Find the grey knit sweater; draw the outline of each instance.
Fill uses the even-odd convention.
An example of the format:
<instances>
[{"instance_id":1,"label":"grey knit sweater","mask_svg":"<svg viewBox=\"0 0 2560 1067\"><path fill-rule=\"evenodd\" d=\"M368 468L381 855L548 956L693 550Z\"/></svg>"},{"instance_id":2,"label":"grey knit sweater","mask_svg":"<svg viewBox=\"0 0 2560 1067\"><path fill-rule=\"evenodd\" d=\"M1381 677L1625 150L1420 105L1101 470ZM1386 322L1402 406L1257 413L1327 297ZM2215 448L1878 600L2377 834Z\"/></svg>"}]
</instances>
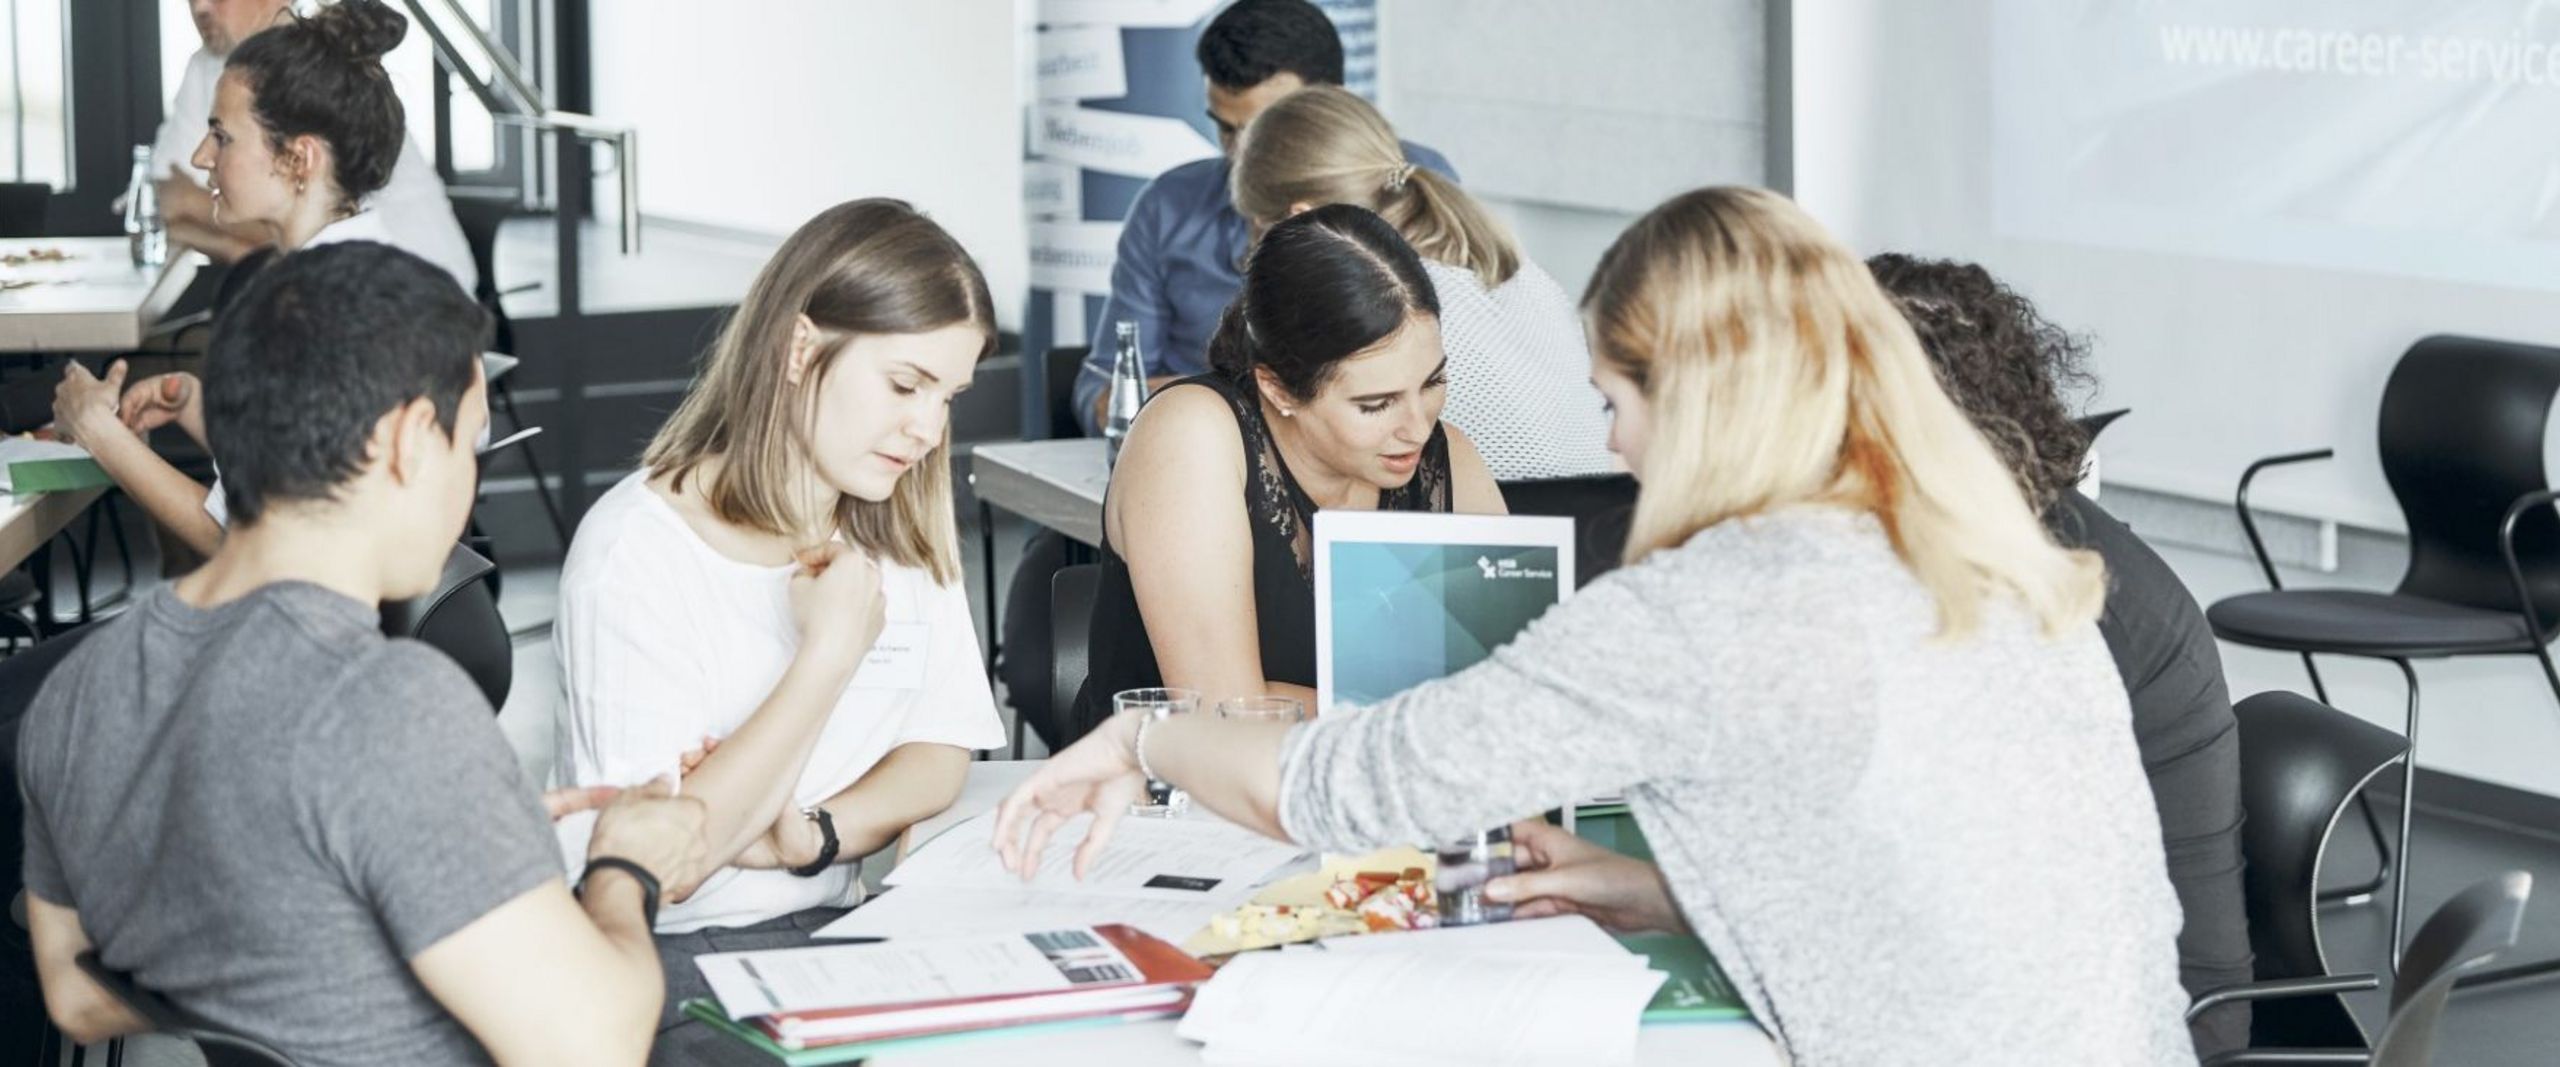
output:
<instances>
[{"instance_id":1,"label":"grey knit sweater","mask_svg":"<svg viewBox=\"0 0 2560 1067\"><path fill-rule=\"evenodd\" d=\"M1479 666L1358 713L1335 714L1293 731L1284 753L1279 814L1295 841L1335 852L1445 839L1623 788L1682 911L1797 1065L2193 1064L2175 948L2180 919L2121 686L2094 626L2048 641L2014 604L1995 604L1966 641L1937 640L1934 601L1901 562L1871 515L1804 507L1722 525L1591 584Z\"/></svg>"}]
</instances>

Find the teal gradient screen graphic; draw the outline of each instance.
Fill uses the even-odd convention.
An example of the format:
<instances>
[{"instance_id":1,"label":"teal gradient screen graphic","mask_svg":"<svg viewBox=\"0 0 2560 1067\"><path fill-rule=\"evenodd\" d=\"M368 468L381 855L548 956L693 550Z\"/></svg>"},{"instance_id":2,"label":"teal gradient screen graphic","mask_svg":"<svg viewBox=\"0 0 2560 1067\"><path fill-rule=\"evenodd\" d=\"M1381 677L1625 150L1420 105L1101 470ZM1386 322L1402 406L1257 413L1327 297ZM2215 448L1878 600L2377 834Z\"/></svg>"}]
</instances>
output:
<instances>
[{"instance_id":1,"label":"teal gradient screen graphic","mask_svg":"<svg viewBox=\"0 0 2560 1067\"><path fill-rule=\"evenodd\" d=\"M1331 546L1330 564L1334 701L1363 704L1377 702L1420 683L1452 674L1480 662L1560 599L1555 547L1363 542L1336 542Z\"/></svg>"}]
</instances>

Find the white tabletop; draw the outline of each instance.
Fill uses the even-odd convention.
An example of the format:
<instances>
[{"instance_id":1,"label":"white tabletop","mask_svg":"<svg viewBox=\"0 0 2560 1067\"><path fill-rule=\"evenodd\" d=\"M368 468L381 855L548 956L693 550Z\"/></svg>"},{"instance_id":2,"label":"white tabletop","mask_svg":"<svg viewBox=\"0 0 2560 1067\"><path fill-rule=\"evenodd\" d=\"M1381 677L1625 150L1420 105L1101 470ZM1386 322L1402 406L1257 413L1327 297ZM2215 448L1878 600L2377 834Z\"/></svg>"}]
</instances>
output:
<instances>
[{"instance_id":1,"label":"white tabletop","mask_svg":"<svg viewBox=\"0 0 2560 1067\"><path fill-rule=\"evenodd\" d=\"M1100 546L1104 495L1110 475L1106 460L1106 442L1097 438L978 444L971 454L970 475L974 490L982 501L1021 515L1089 546Z\"/></svg>"},{"instance_id":2,"label":"white tabletop","mask_svg":"<svg viewBox=\"0 0 2560 1067\"><path fill-rule=\"evenodd\" d=\"M954 1067L1002 1064L1067 1065L1091 1064L1103 1067L1196 1067L1203 1063L1201 1046L1177 1037L1173 1019L1155 1022L987 1038L872 1057L864 1062L875 1067ZM1774 1044L1759 1027L1744 1021L1648 1026L1641 1030L1635 1064L1645 1067L1762 1067L1786 1062ZM1042 761L985 761L972 763L961 795L948 810L911 827L900 852L950 827L990 810L1040 766Z\"/></svg>"},{"instance_id":3,"label":"white tabletop","mask_svg":"<svg viewBox=\"0 0 2560 1067\"><path fill-rule=\"evenodd\" d=\"M129 241L123 237L0 239L0 351L122 351L138 348L150 326L161 318L185 290L203 259L199 254L173 249L168 264L155 272L132 264ZM65 253L62 260L21 260L34 254Z\"/></svg>"}]
</instances>

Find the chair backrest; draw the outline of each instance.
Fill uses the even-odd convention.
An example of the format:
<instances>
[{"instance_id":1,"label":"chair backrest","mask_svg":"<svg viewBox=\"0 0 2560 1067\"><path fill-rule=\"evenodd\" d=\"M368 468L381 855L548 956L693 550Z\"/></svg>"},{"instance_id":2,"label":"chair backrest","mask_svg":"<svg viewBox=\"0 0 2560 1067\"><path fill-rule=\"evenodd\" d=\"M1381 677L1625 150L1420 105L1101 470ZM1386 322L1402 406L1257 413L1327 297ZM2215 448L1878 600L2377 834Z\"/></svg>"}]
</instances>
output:
<instances>
[{"instance_id":1,"label":"chair backrest","mask_svg":"<svg viewBox=\"0 0 2560 1067\"><path fill-rule=\"evenodd\" d=\"M91 950L77 956L77 964L90 978L158 1030L196 1043L208 1067L294 1067L292 1059L262 1042L217 1026L134 983L129 975L107 968Z\"/></svg>"},{"instance_id":2,"label":"chair backrest","mask_svg":"<svg viewBox=\"0 0 2560 1067\"><path fill-rule=\"evenodd\" d=\"M2241 747L2246 912L2259 980L2315 977L2330 974L2319 927L2317 876L2332 831L2359 790L2406 754L2406 743L2399 735L2293 693L2269 692L2249 697L2233 705ZM2256 1045L2288 1047L2356 1047L2366 1043L2362 1029L2335 995L2319 995L2263 1001L2253 1007L2252 1040Z\"/></svg>"},{"instance_id":3,"label":"chair backrest","mask_svg":"<svg viewBox=\"0 0 2560 1067\"><path fill-rule=\"evenodd\" d=\"M2516 870L2476 883L2438 909L2421 927L2405 951L2392 996L2392 1012L2383 1034L2374 1046L2373 1067L2423 1067L2431 1062L2442 1013L2458 977L2483 967L2516 943L2532 885L2531 874Z\"/></svg>"},{"instance_id":4,"label":"chair backrest","mask_svg":"<svg viewBox=\"0 0 2560 1067\"><path fill-rule=\"evenodd\" d=\"M2383 470L2408 525L2411 556L2399 592L2492 610L2521 611L2500 547L2499 530L2506 509L2521 496L2547 488L2543 436L2560 383L2560 348L2437 334L2418 341L2401 357L2385 387L2377 439ZM2549 507L2536 507L2517 524L2517 560L2542 616L2536 626L2547 636L2560 624L2560 518Z\"/></svg>"},{"instance_id":5,"label":"chair backrest","mask_svg":"<svg viewBox=\"0 0 2560 1067\"><path fill-rule=\"evenodd\" d=\"M26 238L45 236L52 187L47 183L0 182L0 238Z\"/></svg>"},{"instance_id":6,"label":"chair backrest","mask_svg":"<svg viewBox=\"0 0 2560 1067\"><path fill-rule=\"evenodd\" d=\"M1498 484L1508 510L1514 514L1569 517L1575 520L1576 544L1576 583L1578 587L1615 568L1621 560L1639 487L1632 474L1617 473L1558 478L1508 481Z\"/></svg>"},{"instance_id":7,"label":"chair backrest","mask_svg":"<svg viewBox=\"0 0 2560 1067\"><path fill-rule=\"evenodd\" d=\"M495 273L494 250L501 224L517 210L517 200L513 190L471 190L448 190L448 198L472 256L478 277L473 296L495 319L495 327L491 350L516 355L511 323L503 309Z\"/></svg>"},{"instance_id":8,"label":"chair backrest","mask_svg":"<svg viewBox=\"0 0 2560 1067\"><path fill-rule=\"evenodd\" d=\"M1090 667L1090 620L1103 567L1098 564L1079 564L1060 568L1052 577L1050 694L1053 719L1061 723L1068 722Z\"/></svg>"},{"instance_id":9,"label":"chair backrest","mask_svg":"<svg viewBox=\"0 0 2560 1067\"><path fill-rule=\"evenodd\" d=\"M381 627L387 636L416 638L451 657L485 694L494 710L503 708L512 685L513 643L488 581L496 569L494 563L459 543L450 551L436 588L421 597L384 604Z\"/></svg>"},{"instance_id":10,"label":"chair backrest","mask_svg":"<svg viewBox=\"0 0 2560 1067\"><path fill-rule=\"evenodd\" d=\"M2077 417L2074 421L2086 437L2093 443L2107 427L2130 412L2130 408L2119 408L2106 411L2087 414Z\"/></svg>"},{"instance_id":11,"label":"chair backrest","mask_svg":"<svg viewBox=\"0 0 2560 1067\"><path fill-rule=\"evenodd\" d=\"M1082 423L1075 409L1073 398L1074 385L1090 350L1088 346L1064 346L1047 349L1044 362L1046 405L1049 420L1048 435L1049 439L1069 439L1083 436Z\"/></svg>"}]
</instances>

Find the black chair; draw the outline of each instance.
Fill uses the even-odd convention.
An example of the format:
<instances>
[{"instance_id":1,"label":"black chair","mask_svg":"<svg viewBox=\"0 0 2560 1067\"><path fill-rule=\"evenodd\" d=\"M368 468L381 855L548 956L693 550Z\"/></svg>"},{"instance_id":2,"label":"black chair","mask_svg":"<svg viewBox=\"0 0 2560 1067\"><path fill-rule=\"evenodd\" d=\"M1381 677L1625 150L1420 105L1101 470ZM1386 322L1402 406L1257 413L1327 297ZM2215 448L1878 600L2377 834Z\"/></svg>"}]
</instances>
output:
<instances>
[{"instance_id":1,"label":"black chair","mask_svg":"<svg viewBox=\"0 0 2560 1067\"><path fill-rule=\"evenodd\" d=\"M1514 514L1570 517L1576 522L1576 582L1577 588L1620 565L1639 487L1631 474L1616 473L1561 478L1508 481L1498 484L1508 510Z\"/></svg>"},{"instance_id":2,"label":"black chair","mask_svg":"<svg viewBox=\"0 0 2560 1067\"><path fill-rule=\"evenodd\" d=\"M45 236L52 187L47 183L0 182L0 238L27 238Z\"/></svg>"},{"instance_id":3,"label":"black chair","mask_svg":"<svg viewBox=\"0 0 2560 1067\"><path fill-rule=\"evenodd\" d=\"M1047 439L1069 439L1083 437L1082 423L1074 406L1073 387L1090 350L1088 346L1062 346L1048 349L1044 357L1045 390L1048 418Z\"/></svg>"},{"instance_id":4,"label":"black chair","mask_svg":"<svg viewBox=\"0 0 2560 1067\"><path fill-rule=\"evenodd\" d=\"M1052 627L1049 696L1053 720L1040 736L1055 751L1072 731L1068 721L1090 668L1090 620L1102 570L1100 564L1080 564L1060 568L1053 576L1050 618ZM1018 721L1015 742L1017 759L1021 752L1020 725Z\"/></svg>"},{"instance_id":5,"label":"black chair","mask_svg":"<svg viewBox=\"0 0 2560 1067\"><path fill-rule=\"evenodd\" d=\"M2512 871L2475 884L2438 909L2419 930L2403 957L2401 974L2392 992L2390 1017L2373 1048L2257 1048L2227 1052L2205 1061L2211 1067L2246 1064L2327 1064L2378 1067L2426 1067L2431 1064L2444 1009L2457 983L2467 974L2477 972L2517 942L2532 883L2530 874Z\"/></svg>"},{"instance_id":6,"label":"black chair","mask_svg":"<svg viewBox=\"0 0 2560 1067\"><path fill-rule=\"evenodd\" d=\"M443 652L458 663L488 699L493 710L502 709L511 688L513 651L511 638L490 586L496 565L469 548L458 544L450 551L436 588L424 596L385 604L382 609L382 630L387 636L415 638Z\"/></svg>"},{"instance_id":7,"label":"black chair","mask_svg":"<svg viewBox=\"0 0 2560 1067\"><path fill-rule=\"evenodd\" d=\"M2078 416L2074 421L2092 443L2107 428L2114 422L2131 412L2129 408L2120 408Z\"/></svg>"},{"instance_id":8,"label":"black chair","mask_svg":"<svg viewBox=\"0 0 2560 1067\"><path fill-rule=\"evenodd\" d=\"M80 954L77 961L82 970L136 1014L150 1023L155 1031L180 1037L194 1043L203 1055L207 1067L293 1067L294 1060L258 1040L219 1026L135 984L129 975L107 968L92 950Z\"/></svg>"},{"instance_id":9,"label":"black chair","mask_svg":"<svg viewBox=\"0 0 2560 1067\"><path fill-rule=\"evenodd\" d=\"M2403 768L2396 877L2387 851L2380 876L2394 881L2392 926L2395 967L2403 942L2421 696L2411 660L2481 655L2536 656L2558 700L2560 677L2546 646L2560 631L2560 524L2543 462L2544 430L2560 381L2560 349L2438 334L2421 340L2402 356L2386 384L2377 434L2382 467L2409 529L2410 562L2397 588L2389 593L2346 589L2284 590L2246 502L2253 478L2269 467L2331 457L2330 449L2276 456L2251 463L2240 479L2235 501L2244 531L2272 591L2226 598L2207 610L2217 636L2243 645L2299 653L2321 700L2328 698L2312 656L2321 653L2384 659L2398 666L2406 683L2405 733L2413 751ZM2560 969L2543 963L2500 973L2489 980L2510 980Z\"/></svg>"},{"instance_id":10,"label":"black chair","mask_svg":"<svg viewBox=\"0 0 2560 1067\"><path fill-rule=\"evenodd\" d=\"M488 389L497 409L507 416L510 426L520 430L526 425L520 414L508 372L520 362L511 320L505 311L496 279L494 251L501 224L517 210L514 190L448 190L448 198L469 247L479 279L473 295L495 322L490 350L504 358L492 363ZM564 553L569 543L568 526L531 447L522 449L522 458L538 499Z\"/></svg>"},{"instance_id":11,"label":"black chair","mask_svg":"<svg viewBox=\"0 0 2560 1067\"><path fill-rule=\"evenodd\" d=\"M2329 840L2350 801L2408 750L2404 741L2394 733L2295 694L2271 691L2238 701L2233 709L2241 747L2244 888L2256 982L2198 997L2189 1017L2231 1001L2254 1001L2251 1028L2252 1047L2364 1047L2368 1036L2337 994L2376 987L2378 979L2371 974L2332 975L2321 934L2317 874Z\"/></svg>"}]
</instances>

